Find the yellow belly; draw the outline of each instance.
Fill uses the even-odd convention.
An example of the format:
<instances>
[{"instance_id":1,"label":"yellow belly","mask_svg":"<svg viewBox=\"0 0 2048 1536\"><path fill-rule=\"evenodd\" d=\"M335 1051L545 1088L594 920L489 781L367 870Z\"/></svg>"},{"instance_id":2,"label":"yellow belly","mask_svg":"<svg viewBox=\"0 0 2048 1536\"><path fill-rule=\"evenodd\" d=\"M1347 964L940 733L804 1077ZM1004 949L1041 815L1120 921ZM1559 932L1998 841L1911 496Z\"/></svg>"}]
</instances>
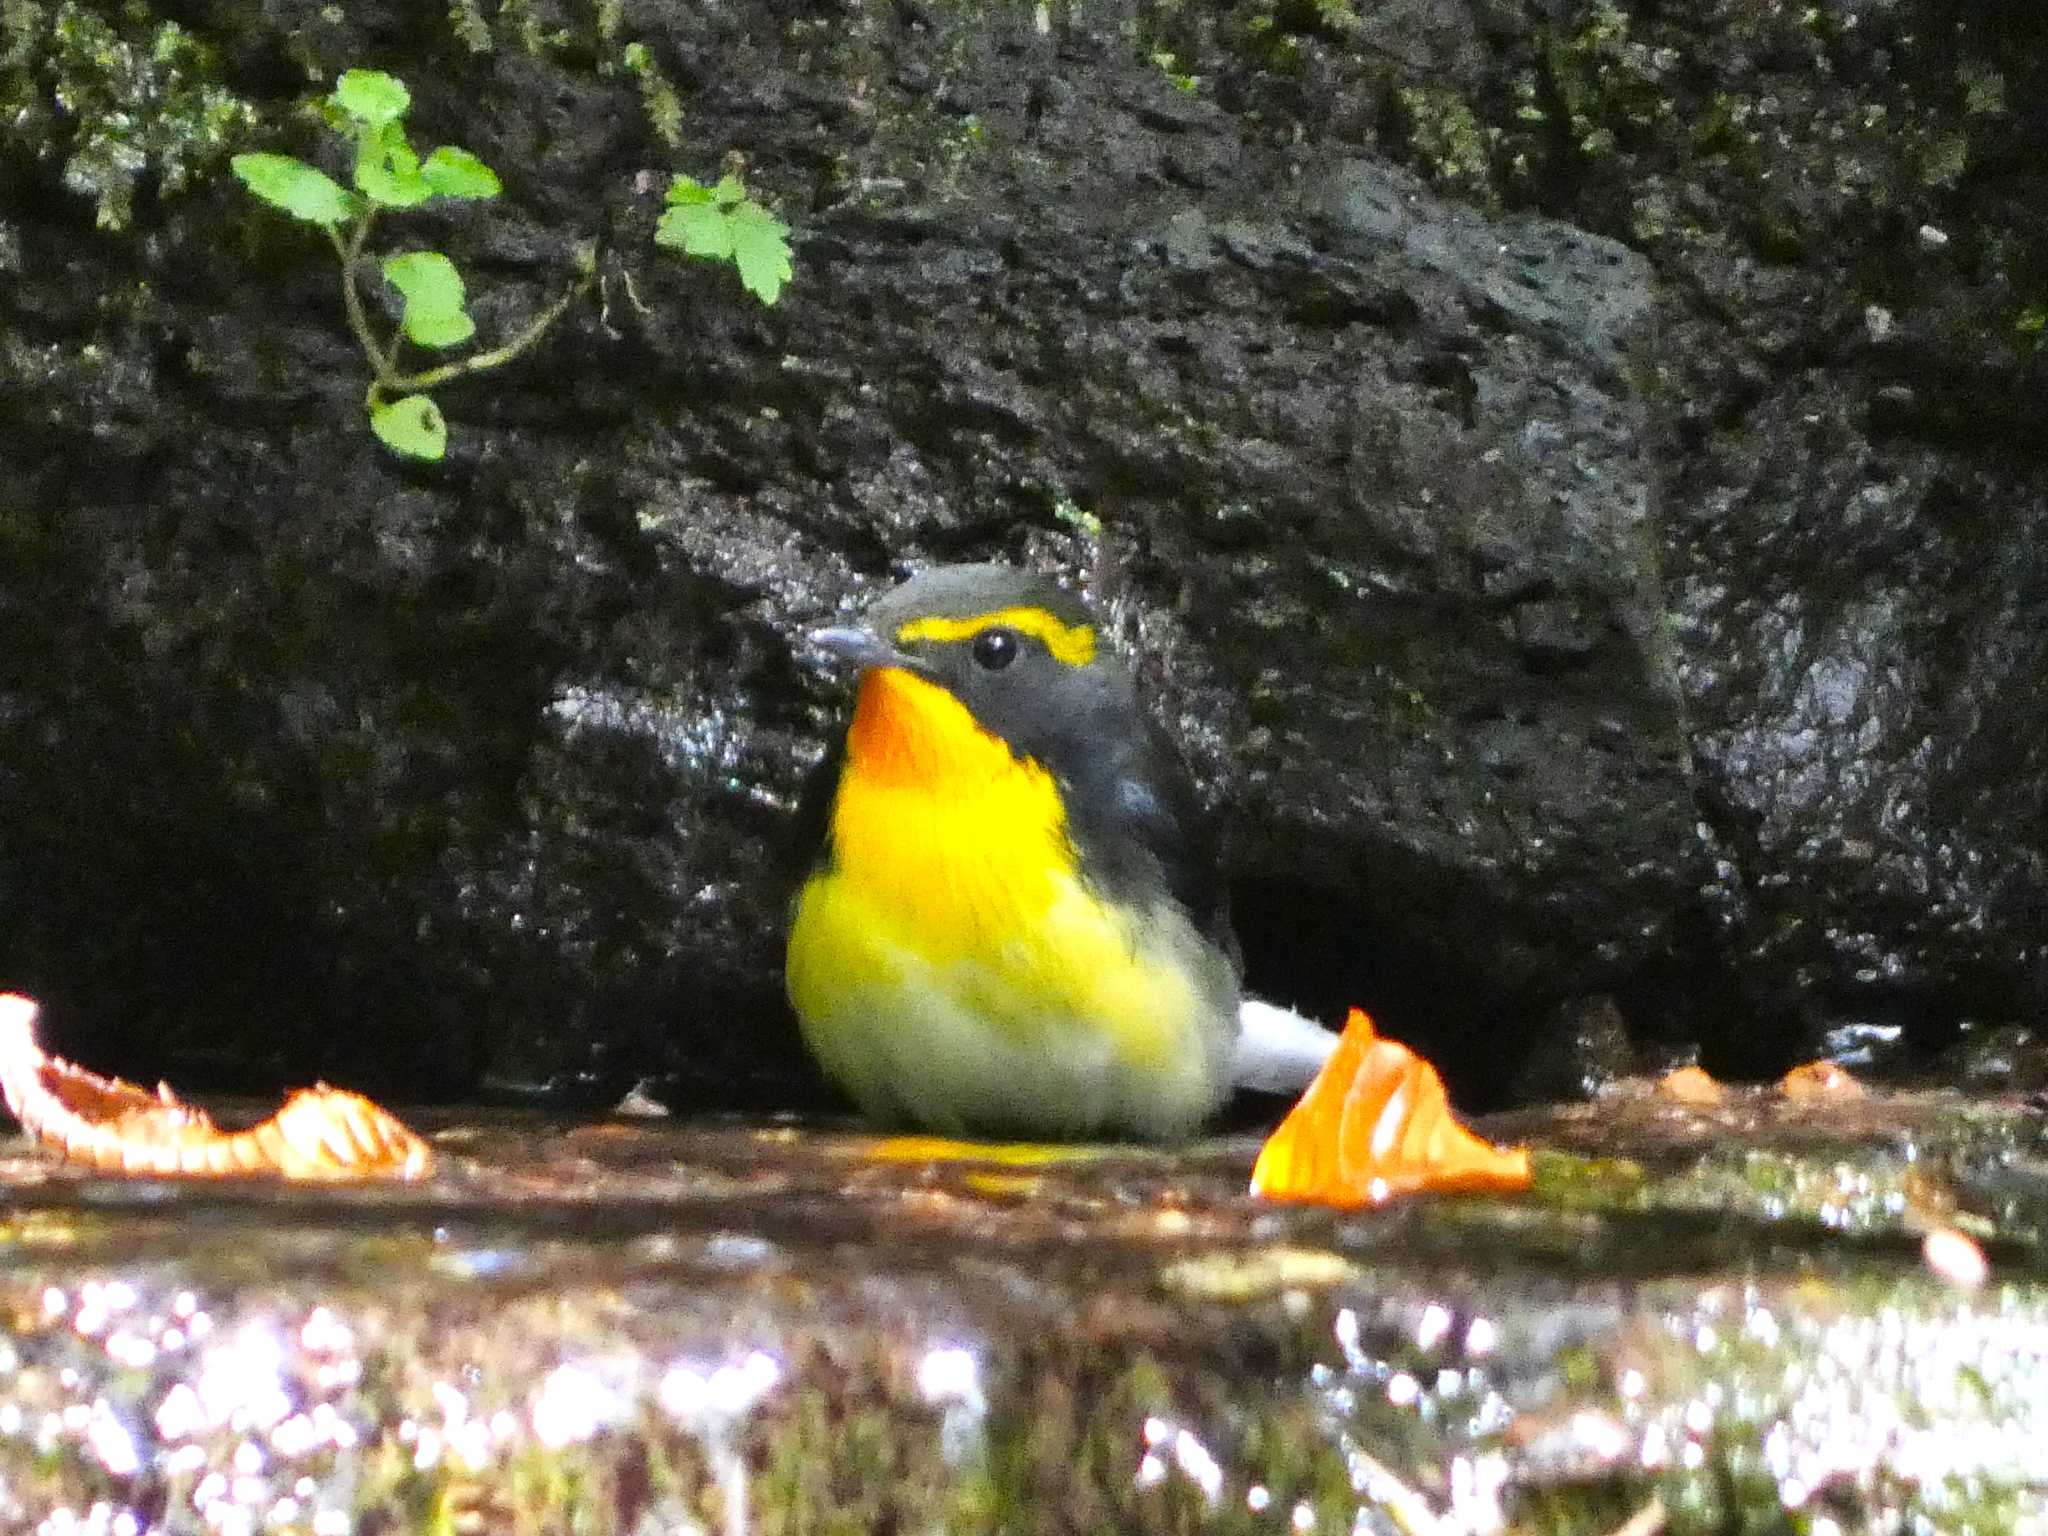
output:
<instances>
[{"instance_id":1,"label":"yellow belly","mask_svg":"<svg viewBox=\"0 0 2048 1536\"><path fill-rule=\"evenodd\" d=\"M822 1066L871 1117L941 1130L1074 1138L1111 1130L1163 1138L1187 1133L1217 1106L1225 1092L1235 1020L1235 982L1227 963L1168 900L1139 913L1105 907L1074 871L1053 782L1003 753L948 781L950 792L935 795L929 774L846 774L834 806L832 862L809 881L796 904L787 957L787 984L807 1042Z\"/></svg>"},{"instance_id":2,"label":"yellow belly","mask_svg":"<svg viewBox=\"0 0 2048 1536\"><path fill-rule=\"evenodd\" d=\"M1212 978L1135 937L1083 892L1072 890L1045 911L1039 924L976 952L933 952L921 935L844 873L815 878L800 897L788 953L788 987L807 1042L819 1062L871 1118L955 1133L979 1131L1046 1137L1082 1137L1114 1129L1158 1138L1186 1134L1216 1107L1224 1090L1227 1038Z\"/></svg>"}]
</instances>

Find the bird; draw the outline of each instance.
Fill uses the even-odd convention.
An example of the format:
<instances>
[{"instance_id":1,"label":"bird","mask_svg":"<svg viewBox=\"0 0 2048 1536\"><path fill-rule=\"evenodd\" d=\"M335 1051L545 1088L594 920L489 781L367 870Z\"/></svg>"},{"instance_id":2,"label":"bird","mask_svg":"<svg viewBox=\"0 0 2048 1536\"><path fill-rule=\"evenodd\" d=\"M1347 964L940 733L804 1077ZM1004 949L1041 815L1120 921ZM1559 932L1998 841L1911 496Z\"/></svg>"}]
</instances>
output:
<instances>
[{"instance_id":1,"label":"bird","mask_svg":"<svg viewBox=\"0 0 2048 1536\"><path fill-rule=\"evenodd\" d=\"M1108 642L1086 602L1042 574L1002 565L945 565L925 570L871 603L858 626L815 630L814 645L861 670L851 719L804 794L799 836L809 851L788 926L786 990L812 1057L871 1122L957 1136L1178 1141L1194 1133L1239 1085L1291 1091L1310 1081L1337 1037L1292 1011L1244 997L1218 848L1181 754L1144 706L1132 670Z\"/></svg>"}]
</instances>

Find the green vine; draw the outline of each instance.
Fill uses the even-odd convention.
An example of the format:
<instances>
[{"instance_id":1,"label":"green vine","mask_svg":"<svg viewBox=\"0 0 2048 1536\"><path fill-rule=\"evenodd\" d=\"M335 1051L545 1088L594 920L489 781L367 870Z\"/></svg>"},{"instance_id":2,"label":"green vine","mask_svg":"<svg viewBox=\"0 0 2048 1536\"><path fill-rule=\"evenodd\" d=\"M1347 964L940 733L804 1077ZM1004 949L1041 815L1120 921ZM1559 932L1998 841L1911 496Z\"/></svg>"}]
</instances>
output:
<instances>
[{"instance_id":1,"label":"green vine","mask_svg":"<svg viewBox=\"0 0 2048 1536\"><path fill-rule=\"evenodd\" d=\"M406 344L439 353L461 345L476 335L461 272L446 254L432 250L406 250L381 258L381 275L403 302L396 334L380 339L358 283L371 232L381 219L442 199L479 200L497 197L502 187L496 173L470 150L443 144L422 158L404 132L411 94L400 80L379 71L353 68L342 75L326 103L328 122L353 148L353 191L297 156L266 152L235 155L233 172L258 199L325 232L340 262L342 292L348 323L372 371L363 401L374 434L397 453L432 461L445 455L447 422L429 391L459 379L503 366L530 350L598 279L595 243L583 247L574 284L504 344L432 366L415 369L403 359ZM749 198L738 177L728 175L710 187L679 174L672 182L655 240L684 254L730 262L749 291L772 305L792 273L786 226Z\"/></svg>"},{"instance_id":2,"label":"green vine","mask_svg":"<svg viewBox=\"0 0 2048 1536\"><path fill-rule=\"evenodd\" d=\"M595 280L594 250L586 252L578 280L566 293L505 345L424 370L408 371L400 362L404 342L439 351L462 344L475 334L461 274L447 255L424 249L385 257L381 273L404 301L398 335L380 341L363 302L357 278L370 232L382 214L419 207L439 198L477 200L497 197L502 187L496 174L469 150L444 144L421 158L403 130L411 95L400 80L378 71L354 69L342 75L328 101L330 123L354 143L353 193L304 160L276 153L247 153L232 159L233 172L255 195L294 217L323 228L341 261L343 299L349 323L373 372L363 400L374 433L397 452L429 460L443 457L448 439L445 418L427 391L458 378L501 366L530 349Z\"/></svg>"}]
</instances>

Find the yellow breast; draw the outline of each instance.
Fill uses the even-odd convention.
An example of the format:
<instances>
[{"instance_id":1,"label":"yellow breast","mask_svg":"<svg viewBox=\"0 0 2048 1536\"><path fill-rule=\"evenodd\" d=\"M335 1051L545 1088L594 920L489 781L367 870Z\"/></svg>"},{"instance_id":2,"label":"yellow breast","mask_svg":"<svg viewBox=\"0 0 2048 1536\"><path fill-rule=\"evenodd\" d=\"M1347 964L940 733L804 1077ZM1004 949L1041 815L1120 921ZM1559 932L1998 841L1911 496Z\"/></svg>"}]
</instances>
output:
<instances>
[{"instance_id":1,"label":"yellow breast","mask_svg":"<svg viewBox=\"0 0 2048 1536\"><path fill-rule=\"evenodd\" d=\"M950 692L897 669L878 669L863 680L831 821L832 858L799 897L788 950L787 981L807 1041L822 1064L870 1115L948 1130L1001 1129L1041 1135L1083 1135L1108 1126L1165 1136L1189 1129L1221 1098L1227 1055L1228 968L1168 902L1139 912L1104 905L1076 871L1058 788L1048 773L981 729Z\"/></svg>"}]
</instances>

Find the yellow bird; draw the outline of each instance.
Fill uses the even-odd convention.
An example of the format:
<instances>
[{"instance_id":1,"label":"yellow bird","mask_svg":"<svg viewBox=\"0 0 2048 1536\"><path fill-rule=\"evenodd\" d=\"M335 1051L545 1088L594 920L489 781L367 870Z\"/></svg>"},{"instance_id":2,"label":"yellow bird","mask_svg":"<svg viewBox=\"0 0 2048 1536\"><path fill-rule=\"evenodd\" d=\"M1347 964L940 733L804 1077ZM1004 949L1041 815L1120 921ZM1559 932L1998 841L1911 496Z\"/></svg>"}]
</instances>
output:
<instances>
[{"instance_id":1,"label":"yellow bird","mask_svg":"<svg viewBox=\"0 0 2048 1536\"><path fill-rule=\"evenodd\" d=\"M872 1120L942 1131L1075 1139L1107 1134L1166 1140L1191 1133L1240 1082L1291 1090L1309 1079L1335 1037L1288 1011L1242 1000L1221 875L1183 761L1143 709L1130 671L1103 642L1087 605L1042 577L1002 566L960 566L930 570L874 603L862 628L820 630L813 641L864 669L843 748L827 760L807 809L817 854L795 903L785 966L788 990L807 1043L822 1067Z\"/></svg>"}]
</instances>

